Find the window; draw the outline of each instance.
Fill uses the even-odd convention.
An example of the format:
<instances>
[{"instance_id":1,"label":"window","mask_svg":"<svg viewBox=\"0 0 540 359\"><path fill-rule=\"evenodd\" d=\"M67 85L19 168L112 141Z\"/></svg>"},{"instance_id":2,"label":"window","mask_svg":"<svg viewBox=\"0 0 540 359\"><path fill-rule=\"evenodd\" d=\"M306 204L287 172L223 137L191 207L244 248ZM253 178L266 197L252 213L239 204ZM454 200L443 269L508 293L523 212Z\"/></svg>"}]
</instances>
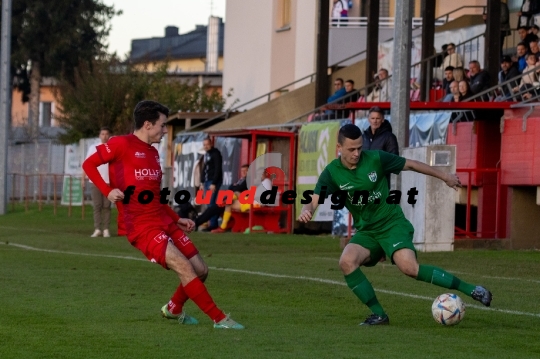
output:
<instances>
[{"instance_id":1,"label":"window","mask_svg":"<svg viewBox=\"0 0 540 359\"><path fill-rule=\"evenodd\" d=\"M39 125L41 127L51 127L52 113L52 103L50 102L40 102L40 106Z\"/></svg>"},{"instance_id":2,"label":"window","mask_svg":"<svg viewBox=\"0 0 540 359\"><path fill-rule=\"evenodd\" d=\"M291 25L291 0L280 0L279 2L278 15L279 13L278 26L278 30L276 31L282 31L289 30Z\"/></svg>"}]
</instances>

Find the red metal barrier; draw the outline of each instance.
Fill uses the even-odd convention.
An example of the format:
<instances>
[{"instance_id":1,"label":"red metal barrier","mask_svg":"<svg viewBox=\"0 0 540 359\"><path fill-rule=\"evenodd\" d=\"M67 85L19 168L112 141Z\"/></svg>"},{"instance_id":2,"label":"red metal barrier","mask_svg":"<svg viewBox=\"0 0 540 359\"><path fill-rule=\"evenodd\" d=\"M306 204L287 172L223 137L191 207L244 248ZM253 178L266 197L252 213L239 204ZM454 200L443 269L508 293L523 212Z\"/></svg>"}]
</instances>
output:
<instances>
[{"instance_id":1,"label":"red metal barrier","mask_svg":"<svg viewBox=\"0 0 540 359\"><path fill-rule=\"evenodd\" d=\"M54 215L57 215L57 181L65 177L69 177L69 183L72 184L74 180L81 180L82 200L83 204L81 210L81 219L85 218L84 198L85 182L85 176L43 173L35 174L27 174L11 173L12 184L11 195L11 208L15 211L16 202L24 203L25 212L29 212L29 201L37 202L39 211L42 211L44 200L48 203L52 197ZM72 216L72 189L70 185L69 191L68 216ZM52 194L50 193L51 185L50 181L52 177Z\"/></svg>"},{"instance_id":2,"label":"red metal barrier","mask_svg":"<svg viewBox=\"0 0 540 359\"><path fill-rule=\"evenodd\" d=\"M499 222L501 194L501 173L500 168L473 168L469 169L463 168L459 168L455 170L458 173L467 173L468 178L467 193L466 218L466 226L465 230L455 227L455 237L476 238L482 238L489 234L489 235L493 234L493 238L499 238L498 228L499 230ZM470 227L471 221L471 194L472 190L471 181L472 173L497 173L496 192L495 226L495 231L480 231L472 232Z\"/></svg>"}]
</instances>

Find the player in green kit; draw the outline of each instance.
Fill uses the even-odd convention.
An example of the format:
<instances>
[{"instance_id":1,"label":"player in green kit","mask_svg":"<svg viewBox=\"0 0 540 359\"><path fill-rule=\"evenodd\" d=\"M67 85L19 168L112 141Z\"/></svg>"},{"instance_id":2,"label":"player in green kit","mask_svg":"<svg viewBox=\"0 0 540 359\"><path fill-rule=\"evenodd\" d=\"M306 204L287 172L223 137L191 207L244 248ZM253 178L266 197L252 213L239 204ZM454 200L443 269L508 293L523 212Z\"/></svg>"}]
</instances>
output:
<instances>
[{"instance_id":1,"label":"player in green kit","mask_svg":"<svg viewBox=\"0 0 540 359\"><path fill-rule=\"evenodd\" d=\"M353 292L373 313L360 325L372 325L389 324L389 318L376 297L373 287L360 269L360 266L373 266L388 256L401 272L415 279L450 289L456 289L487 306L491 304L492 294L486 288L467 283L442 269L427 265L419 265L413 243L414 228L405 217L399 204L394 204L388 188L386 174L404 171L413 171L438 178L455 190L462 185L456 175L445 173L424 163L408 159L381 151L362 151L362 138L360 129L354 125L350 124L342 127L339 132L337 146L341 156L330 163L321 174L316 185L311 203L304 205L298 220L307 224L318 206L320 197L324 198L331 194L333 201L343 196L347 197L345 205L352 215L356 233L343 251L339 263L347 284Z\"/></svg>"}]
</instances>

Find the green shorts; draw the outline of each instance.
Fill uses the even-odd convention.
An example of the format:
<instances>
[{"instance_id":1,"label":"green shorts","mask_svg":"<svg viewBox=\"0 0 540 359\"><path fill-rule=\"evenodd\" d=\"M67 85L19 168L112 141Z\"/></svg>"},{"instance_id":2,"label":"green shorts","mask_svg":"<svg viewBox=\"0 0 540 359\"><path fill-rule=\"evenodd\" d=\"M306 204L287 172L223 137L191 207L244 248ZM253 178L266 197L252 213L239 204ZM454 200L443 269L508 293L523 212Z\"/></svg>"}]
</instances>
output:
<instances>
[{"instance_id":1,"label":"green shorts","mask_svg":"<svg viewBox=\"0 0 540 359\"><path fill-rule=\"evenodd\" d=\"M362 265L370 267L376 265L385 254L392 260L392 264L395 264L393 260L393 253L400 249L408 248L414 251L416 256L416 250L413 243L414 228L412 224L404 217L390 223L386 226L379 230L365 231L357 232L352 238L350 242L362 246L370 251L370 261Z\"/></svg>"}]
</instances>

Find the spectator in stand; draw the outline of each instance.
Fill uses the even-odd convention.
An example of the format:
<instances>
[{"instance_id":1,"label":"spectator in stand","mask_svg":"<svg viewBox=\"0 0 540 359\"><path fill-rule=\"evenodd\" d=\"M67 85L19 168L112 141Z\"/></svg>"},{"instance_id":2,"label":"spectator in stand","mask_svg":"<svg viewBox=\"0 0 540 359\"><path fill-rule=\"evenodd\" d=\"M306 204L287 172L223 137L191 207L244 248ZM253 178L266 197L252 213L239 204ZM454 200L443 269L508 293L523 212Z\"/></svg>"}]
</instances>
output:
<instances>
[{"instance_id":1,"label":"spectator in stand","mask_svg":"<svg viewBox=\"0 0 540 359\"><path fill-rule=\"evenodd\" d=\"M455 68L464 66L463 60L461 56L461 55L456 52L456 47L454 43L449 43L446 50L448 55L445 58L441 67L441 70L445 69L449 66L451 66Z\"/></svg>"},{"instance_id":2,"label":"spectator in stand","mask_svg":"<svg viewBox=\"0 0 540 359\"><path fill-rule=\"evenodd\" d=\"M517 68L514 64L512 60L509 56L505 56L502 60L501 65L501 70L498 75L498 81L499 85L504 83L519 76L520 74ZM504 99L511 97L512 93L512 89L518 86L518 80L515 80L506 85L503 85L501 89L503 94Z\"/></svg>"},{"instance_id":3,"label":"spectator in stand","mask_svg":"<svg viewBox=\"0 0 540 359\"><path fill-rule=\"evenodd\" d=\"M440 68L447 54L446 50L448 45L447 44L443 44L441 48L442 51L438 55L434 60L434 65L433 63L434 68ZM434 49L434 50L436 54L436 49Z\"/></svg>"},{"instance_id":4,"label":"spectator in stand","mask_svg":"<svg viewBox=\"0 0 540 359\"><path fill-rule=\"evenodd\" d=\"M517 66L519 72L522 73L524 69L527 65L526 63L527 47L523 42L521 42L517 45L516 49L517 53L515 57L514 55L513 61L517 63L518 68Z\"/></svg>"},{"instance_id":5,"label":"spectator in stand","mask_svg":"<svg viewBox=\"0 0 540 359\"><path fill-rule=\"evenodd\" d=\"M333 26L347 26L348 8L348 0L334 0L333 2L332 15L332 22Z\"/></svg>"},{"instance_id":6,"label":"spectator in stand","mask_svg":"<svg viewBox=\"0 0 540 359\"><path fill-rule=\"evenodd\" d=\"M335 93L331 96L328 99L328 103L330 103L342 97L346 94L346 90L344 87L344 80L341 78L336 78L334 82L334 89Z\"/></svg>"},{"instance_id":7,"label":"spectator in stand","mask_svg":"<svg viewBox=\"0 0 540 359\"><path fill-rule=\"evenodd\" d=\"M527 50L527 52L530 52L530 48L529 46L530 42L534 41L538 41L538 36L531 33L529 33L529 27L525 26L522 26L517 29L520 39L520 40L525 46Z\"/></svg>"},{"instance_id":8,"label":"spectator in stand","mask_svg":"<svg viewBox=\"0 0 540 359\"><path fill-rule=\"evenodd\" d=\"M451 93L450 88L450 84L455 80L454 77L454 72L455 68L451 66L445 67L444 78L442 82L442 89L444 90L444 94L447 95Z\"/></svg>"},{"instance_id":9,"label":"spectator in stand","mask_svg":"<svg viewBox=\"0 0 540 359\"><path fill-rule=\"evenodd\" d=\"M534 71L536 64L536 56L533 54L527 54L527 66L524 70L519 85L513 88L514 93L526 91L526 90L531 88L536 87L536 83L538 82L538 76L537 71ZM523 95L524 99L527 96Z\"/></svg>"},{"instance_id":10,"label":"spectator in stand","mask_svg":"<svg viewBox=\"0 0 540 359\"><path fill-rule=\"evenodd\" d=\"M354 87L354 81L350 79L345 82L345 87L346 93L343 98L339 103L344 104L351 102L356 102L359 98L359 92ZM341 110L337 110L336 115L338 119L344 119L349 117L351 112L355 110L346 109Z\"/></svg>"},{"instance_id":11,"label":"spectator in stand","mask_svg":"<svg viewBox=\"0 0 540 359\"><path fill-rule=\"evenodd\" d=\"M334 82L334 87L335 93L331 96L328 98L327 103L333 103L342 97L346 95L346 90L344 86L344 82L342 78L337 78ZM336 113L332 110L326 110L324 114L329 115L324 118L328 119L328 118Z\"/></svg>"},{"instance_id":12,"label":"spectator in stand","mask_svg":"<svg viewBox=\"0 0 540 359\"><path fill-rule=\"evenodd\" d=\"M537 14L540 10L540 2L537 0L523 0L521 8L519 12L517 13L519 17L518 20L518 27L527 27L532 26L534 22L533 15Z\"/></svg>"},{"instance_id":13,"label":"spectator in stand","mask_svg":"<svg viewBox=\"0 0 540 359\"><path fill-rule=\"evenodd\" d=\"M391 96L391 79L389 78L388 69L381 68L378 73L375 77L377 83L375 87L371 93L366 97L366 102L390 102Z\"/></svg>"},{"instance_id":14,"label":"spectator in stand","mask_svg":"<svg viewBox=\"0 0 540 359\"><path fill-rule=\"evenodd\" d=\"M538 36L539 30L540 32L540 27L537 25L533 25L531 28L530 32L535 35Z\"/></svg>"},{"instance_id":15,"label":"spectator in stand","mask_svg":"<svg viewBox=\"0 0 540 359\"><path fill-rule=\"evenodd\" d=\"M469 70L470 88L473 94L477 94L487 89L491 86L489 73L485 70L481 70L479 62L475 60L469 62Z\"/></svg>"},{"instance_id":16,"label":"spectator in stand","mask_svg":"<svg viewBox=\"0 0 540 359\"><path fill-rule=\"evenodd\" d=\"M532 54L534 54L537 60L537 63L540 59L540 49L539 45L537 41L531 41L529 45L531 55Z\"/></svg>"},{"instance_id":17,"label":"spectator in stand","mask_svg":"<svg viewBox=\"0 0 540 359\"><path fill-rule=\"evenodd\" d=\"M461 94L460 101L461 101L465 100L474 95L471 90L468 82L464 80L462 81L460 81L458 85L460 96Z\"/></svg>"},{"instance_id":18,"label":"spectator in stand","mask_svg":"<svg viewBox=\"0 0 540 359\"><path fill-rule=\"evenodd\" d=\"M447 95L444 97L442 102L461 102L461 95L459 91L459 85L458 81L454 81L449 84L450 91L451 93Z\"/></svg>"},{"instance_id":19,"label":"spectator in stand","mask_svg":"<svg viewBox=\"0 0 540 359\"><path fill-rule=\"evenodd\" d=\"M457 67L459 68L455 68L453 72L453 76L454 80L459 82L464 80L468 80L464 70L462 67Z\"/></svg>"}]
</instances>

